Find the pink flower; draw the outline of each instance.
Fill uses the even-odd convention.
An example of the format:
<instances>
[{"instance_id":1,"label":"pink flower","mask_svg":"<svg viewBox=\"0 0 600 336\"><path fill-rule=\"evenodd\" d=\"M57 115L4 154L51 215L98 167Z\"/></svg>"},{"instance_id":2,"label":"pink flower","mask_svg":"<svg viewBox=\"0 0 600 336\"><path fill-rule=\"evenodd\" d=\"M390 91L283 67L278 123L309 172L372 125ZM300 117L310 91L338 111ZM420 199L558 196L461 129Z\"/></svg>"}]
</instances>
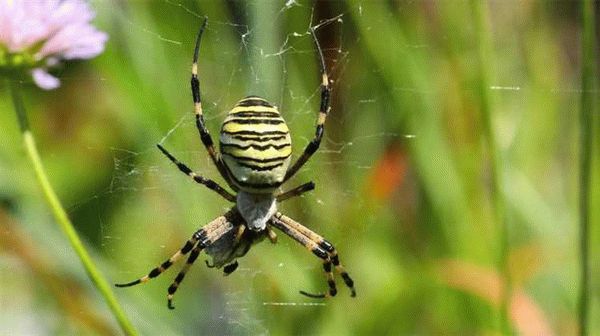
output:
<instances>
[{"instance_id":1,"label":"pink flower","mask_svg":"<svg viewBox=\"0 0 600 336\"><path fill-rule=\"evenodd\" d=\"M38 86L47 90L57 88L60 84L60 80L46 72L48 68L58 64L61 60L82 59L87 59L95 57L103 51L105 43L108 37L106 33L99 31L89 23L96 15L83 0L0 0L0 75L29 73Z\"/></svg>"}]
</instances>

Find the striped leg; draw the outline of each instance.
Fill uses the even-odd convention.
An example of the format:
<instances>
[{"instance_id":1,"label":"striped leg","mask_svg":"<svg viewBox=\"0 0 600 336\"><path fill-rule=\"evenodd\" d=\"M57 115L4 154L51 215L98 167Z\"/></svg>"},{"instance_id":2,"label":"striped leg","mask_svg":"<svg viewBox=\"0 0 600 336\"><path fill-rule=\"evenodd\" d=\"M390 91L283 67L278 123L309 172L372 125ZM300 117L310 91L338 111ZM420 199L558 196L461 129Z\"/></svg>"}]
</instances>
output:
<instances>
[{"instance_id":1,"label":"striped leg","mask_svg":"<svg viewBox=\"0 0 600 336\"><path fill-rule=\"evenodd\" d=\"M281 202L287 200L287 199L299 196L307 192L314 190L315 186L314 182L310 181L286 192L280 194L276 196L277 200L277 202Z\"/></svg>"},{"instance_id":2,"label":"striped leg","mask_svg":"<svg viewBox=\"0 0 600 336\"><path fill-rule=\"evenodd\" d=\"M207 18L205 17L204 21L198 33L195 46L191 74L191 81L190 81L193 98L195 115L196 117L196 125L198 129L202 143L206 148L213 162L221 175L233 189L237 191L237 187L234 186L227 173L226 168L220 156L215 149L213 141L205 124L202 108L200 86L198 76L198 60L200 43L202 34L206 27L207 23Z\"/></svg>"},{"instance_id":3,"label":"striped leg","mask_svg":"<svg viewBox=\"0 0 600 336\"><path fill-rule=\"evenodd\" d=\"M326 250L330 257L333 265L337 271L343 279L346 286L350 288L352 297L356 297L356 292L354 288L354 283L353 281L339 260L338 254L335 248L332 244L316 233L297 222L286 216L279 213L280 219L300 232L319 244L319 246Z\"/></svg>"},{"instance_id":4,"label":"striped leg","mask_svg":"<svg viewBox=\"0 0 600 336\"><path fill-rule=\"evenodd\" d=\"M196 182L203 185L216 192L229 201L235 203L236 201L236 197L224 189L218 184L212 180L196 174L188 167L184 164L178 161L175 157L159 144L157 146L163 154L179 168L179 170L190 177Z\"/></svg>"},{"instance_id":5,"label":"striped leg","mask_svg":"<svg viewBox=\"0 0 600 336\"><path fill-rule=\"evenodd\" d=\"M309 246L316 246L327 255L326 259L321 257L324 261L324 270L328 275L328 283L333 279L333 275L331 271L331 265L333 265L342 278L346 286L350 289L352 298L356 296L356 293L353 281L339 260L337 252L333 245L326 240L321 236L290 218L278 212L272 218L279 220L283 225L305 237L313 243ZM328 296L325 294L309 294L305 292L301 293L305 295L319 298ZM311 251L319 256L315 250L311 248ZM331 296L331 283L329 296ZM293 237L291 237L297 240L302 243L301 241Z\"/></svg>"},{"instance_id":6,"label":"striped leg","mask_svg":"<svg viewBox=\"0 0 600 336\"><path fill-rule=\"evenodd\" d=\"M187 272L193 264L199 255L199 254L204 247L203 243L198 243L194 248L190 254L185 265L183 267L178 274L171 285L169 286L168 291L167 300L168 298L168 308L173 309L175 308L172 303L174 295L180 284L183 280Z\"/></svg>"},{"instance_id":7,"label":"striped leg","mask_svg":"<svg viewBox=\"0 0 600 336\"><path fill-rule=\"evenodd\" d=\"M354 287L354 283L353 281L341 263L339 262L339 258L337 254L337 251L334 250L331 257L332 263L336 270L341 276L343 280L347 287L349 287L351 291L351 297L355 297L356 295L356 291Z\"/></svg>"},{"instance_id":8,"label":"striped leg","mask_svg":"<svg viewBox=\"0 0 600 336\"><path fill-rule=\"evenodd\" d=\"M321 89L321 96L320 111L318 117L315 135L312 141L308 144L303 153L291 167L287 171L284 180L284 182L293 176L309 159L317 150L320 145L324 131L324 126L330 107L329 103L331 90L328 77L326 70L325 62L322 50L316 36L315 30L311 27L311 34L313 37L318 53L322 78Z\"/></svg>"},{"instance_id":9,"label":"striped leg","mask_svg":"<svg viewBox=\"0 0 600 336\"><path fill-rule=\"evenodd\" d=\"M217 222L216 226L212 227L210 231L207 230L205 237L199 241L190 254L186 263L175 278L172 284L168 288L167 300L168 300L168 309L174 309L173 300L174 295L184 278L186 274L196 260L203 248L209 247L212 243L216 241L233 228L233 224L229 221L232 211L214 221L210 225ZM224 271L230 273L234 271L237 265L231 269L231 265L226 266ZM206 262L208 267L215 267Z\"/></svg>"},{"instance_id":10,"label":"striped leg","mask_svg":"<svg viewBox=\"0 0 600 336\"><path fill-rule=\"evenodd\" d=\"M224 215L217 218L194 233L192 237L185 243L185 245L170 258L157 267L151 270L146 276L125 284L114 284L118 287L127 287L132 286L149 281L151 279L156 277L166 270L176 262L183 256L187 254L196 244L200 244L207 246L212 243L215 239L214 237L219 237L230 229L231 225L230 221L235 212L231 210Z\"/></svg>"},{"instance_id":11,"label":"striped leg","mask_svg":"<svg viewBox=\"0 0 600 336\"><path fill-rule=\"evenodd\" d=\"M151 270L147 275L143 277L128 283L122 284L115 284L116 287L128 287L147 282L151 279L156 277L166 270L176 262L183 256L187 254L197 243L201 239L206 235L203 229L201 229L194 234L185 244L185 245L172 256L164 262L159 266Z\"/></svg>"},{"instance_id":12,"label":"striped leg","mask_svg":"<svg viewBox=\"0 0 600 336\"><path fill-rule=\"evenodd\" d=\"M323 261L323 268L327 276L327 280L329 287L329 292L327 293L314 294L303 291L298 291L303 295L313 298L323 298L332 297L336 295L337 291L331 265L331 261L332 260L328 259Z\"/></svg>"}]
</instances>

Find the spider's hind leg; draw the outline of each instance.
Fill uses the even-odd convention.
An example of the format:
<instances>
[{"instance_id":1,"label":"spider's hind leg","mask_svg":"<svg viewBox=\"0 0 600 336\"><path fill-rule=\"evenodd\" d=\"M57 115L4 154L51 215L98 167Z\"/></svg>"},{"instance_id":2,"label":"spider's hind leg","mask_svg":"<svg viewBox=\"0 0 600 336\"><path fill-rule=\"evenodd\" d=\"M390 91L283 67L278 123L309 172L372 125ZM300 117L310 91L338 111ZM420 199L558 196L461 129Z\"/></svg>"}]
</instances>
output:
<instances>
[{"instance_id":1,"label":"spider's hind leg","mask_svg":"<svg viewBox=\"0 0 600 336\"><path fill-rule=\"evenodd\" d=\"M289 236L304 246L314 254L323 260L323 269L327 276L327 281L329 288L328 293L313 294L302 291L299 292L306 296L314 298L323 298L332 297L337 294L337 290L333 273L332 268L335 267L336 271L340 274L345 284L351 290L351 297L356 297L356 292L353 281L340 262L334 246L322 237L294 220L280 213L276 213L271 220L271 225L281 230Z\"/></svg>"},{"instance_id":2,"label":"spider's hind leg","mask_svg":"<svg viewBox=\"0 0 600 336\"><path fill-rule=\"evenodd\" d=\"M186 274L197 258L201 250L206 246L201 242L196 245L190 254L188 258L186 263L176 277L171 285L169 286L168 291L167 300L168 298L168 309L175 309L172 303L174 295L183 279L184 279Z\"/></svg>"},{"instance_id":3,"label":"spider's hind leg","mask_svg":"<svg viewBox=\"0 0 600 336\"><path fill-rule=\"evenodd\" d=\"M332 264L331 260L328 256L323 263L323 269L327 276L327 281L329 288L329 292L325 294L321 293L319 294L315 294L309 293L305 291L298 291L303 295L313 298L321 298L332 297L337 294L337 290L334 278L334 275L332 271Z\"/></svg>"},{"instance_id":4,"label":"spider's hind leg","mask_svg":"<svg viewBox=\"0 0 600 336\"><path fill-rule=\"evenodd\" d=\"M200 252L204 249L208 249L224 235L231 231L234 227L233 221L237 218L235 210L230 210L229 212L205 226L205 235L194 248L187 261L168 289L168 294L167 296L169 309L175 309L172 303L174 295L184 278L186 274L197 258ZM216 265L210 265L207 260L207 266L213 267Z\"/></svg>"},{"instance_id":5,"label":"spider's hind leg","mask_svg":"<svg viewBox=\"0 0 600 336\"><path fill-rule=\"evenodd\" d=\"M197 244L198 240L204 237L205 233L203 229L201 229L194 234L185 244L185 245L172 256L160 265L153 269L146 275L140 278L128 283L122 284L115 284L116 287L128 287L147 282L151 279L156 277L162 273L190 251Z\"/></svg>"},{"instance_id":6,"label":"spider's hind leg","mask_svg":"<svg viewBox=\"0 0 600 336\"><path fill-rule=\"evenodd\" d=\"M339 261L338 255L334 248L334 253L331 258L332 259L332 263L336 269L336 270L341 276L344 282L349 289L350 287L351 293L351 297L356 297L356 291L354 287L354 282L347 272L344 267Z\"/></svg>"}]
</instances>

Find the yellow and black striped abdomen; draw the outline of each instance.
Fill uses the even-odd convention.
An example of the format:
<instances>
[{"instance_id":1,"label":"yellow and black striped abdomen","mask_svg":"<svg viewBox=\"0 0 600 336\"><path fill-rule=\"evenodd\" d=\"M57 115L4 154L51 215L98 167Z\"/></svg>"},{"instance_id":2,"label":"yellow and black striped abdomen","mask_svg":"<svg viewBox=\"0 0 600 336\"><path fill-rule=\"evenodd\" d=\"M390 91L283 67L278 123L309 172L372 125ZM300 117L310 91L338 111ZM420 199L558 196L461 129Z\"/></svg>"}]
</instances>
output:
<instances>
[{"instance_id":1,"label":"yellow and black striped abdomen","mask_svg":"<svg viewBox=\"0 0 600 336\"><path fill-rule=\"evenodd\" d=\"M288 127L276 107L261 98L254 96L250 96L241 100L229 113L223 123L220 136L220 147L223 159L234 182L241 190L253 193L270 193L282 183L291 158L291 140Z\"/></svg>"}]
</instances>

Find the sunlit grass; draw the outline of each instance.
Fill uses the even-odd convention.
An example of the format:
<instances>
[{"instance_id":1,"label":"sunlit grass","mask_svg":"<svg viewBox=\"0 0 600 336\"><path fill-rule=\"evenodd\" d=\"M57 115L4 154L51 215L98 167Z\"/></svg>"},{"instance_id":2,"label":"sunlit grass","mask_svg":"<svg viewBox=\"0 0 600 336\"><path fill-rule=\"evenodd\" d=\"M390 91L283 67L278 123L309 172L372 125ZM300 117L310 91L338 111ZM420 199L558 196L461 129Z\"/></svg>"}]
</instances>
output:
<instances>
[{"instance_id":1,"label":"sunlit grass","mask_svg":"<svg viewBox=\"0 0 600 336\"><path fill-rule=\"evenodd\" d=\"M580 156L579 199L580 243L581 275L579 301L579 315L580 335L586 335L591 334L589 327L590 313L592 273L590 269L590 252L589 241L591 217L591 185L592 177L591 173L593 148L592 143L594 127L594 116L598 111L596 94L597 86L597 73L596 58L597 60L595 13L593 1L586 0L582 2L583 21L582 26L582 84L580 123Z\"/></svg>"}]
</instances>

